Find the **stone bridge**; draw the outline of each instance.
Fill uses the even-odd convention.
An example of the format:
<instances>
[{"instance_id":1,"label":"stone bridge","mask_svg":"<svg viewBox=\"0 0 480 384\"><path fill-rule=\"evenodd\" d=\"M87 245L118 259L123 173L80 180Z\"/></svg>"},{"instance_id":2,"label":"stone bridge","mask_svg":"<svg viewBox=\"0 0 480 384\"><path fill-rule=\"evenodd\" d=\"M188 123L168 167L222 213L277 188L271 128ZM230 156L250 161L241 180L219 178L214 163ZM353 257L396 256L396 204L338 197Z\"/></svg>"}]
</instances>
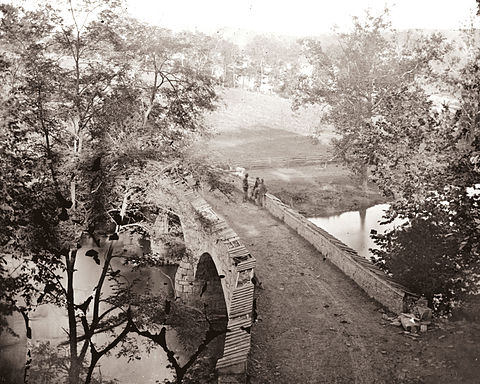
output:
<instances>
[{"instance_id":1,"label":"stone bridge","mask_svg":"<svg viewBox=\"0 0 480 384\"><path fill-rule=\"evenodd\" d=\"M255 261L238 236L223 219L219 217L202 197L183 183L183 188L177 184L177 198L184 203L183 211L182 228L188 255L180 263L175 276L175 294L184 299L206 295L210 297L209 303L215 303L215 308L209 308L212 316L228 316L228 322L223 357L217 361L218 383L245 383L247 362L251 342L250 335L254 305L254 286L253 281ZM266 194L265 207L268 212L291 228L316 248L325 260L329 260L371 297L394 313L400 313L407 310L418 297L394 281L355 251L312 223L271 194ZM241 190L241 179L233 176L232 183ZM178 190L183 195L178 197Z\"/></svg>"},{"instance_id":2,"label":"stone bridge","mask_svg":"<svg viewBox=\"0 0 480 384\"><path fill-rule=\"evenodd\" d=\"M209 318L228 316L227 332L225 339L223 357L217 361L218 383L241 383L246 381L246 373L247 359L251 342L250 331L254 299L254 288L253 279L256 260L250 254L237 235L223 219L219 217L202 197L183 183L178 183L176 189L176 195L183 203L181 224L188 255L179 264L175 278L175 292L176 296L188 301L189 297L210 296L208 312ZM219 279L221 284L213 284ZM179 192L183 195L178 196Z\"/></svg>"}]
</instances>

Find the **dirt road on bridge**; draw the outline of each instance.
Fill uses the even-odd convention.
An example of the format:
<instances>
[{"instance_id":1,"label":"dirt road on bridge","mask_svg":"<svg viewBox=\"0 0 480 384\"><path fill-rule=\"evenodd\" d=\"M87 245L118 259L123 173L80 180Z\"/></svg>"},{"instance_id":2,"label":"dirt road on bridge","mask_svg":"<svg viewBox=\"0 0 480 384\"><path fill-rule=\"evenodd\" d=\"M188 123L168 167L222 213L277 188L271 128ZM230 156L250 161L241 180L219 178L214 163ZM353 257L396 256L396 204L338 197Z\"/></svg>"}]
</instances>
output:
<instances>
[{"instance_id":1,"label":"dirt road on bridge","mask_svg":"<svg viewBox=\"0 0 480 384\"><path fill-rule=\"evenodd\" d=\"M256 270L264 288L258 290L257 304L258 320L252 330L252 347L248 366L249 382L253 384L354 383L364 384L385 383L478 383L480 375L480 344L480 327L467 326L462 323L445 324L417 337L407 336L401 330L382 318L383 309L334 266L327 261L310 245L282 223L251 203L240 203L240 197L233 202L218 194L206 194L206 198L216 212L223 216L238 234L257 261Z\"/></svg>"}]
</instances>

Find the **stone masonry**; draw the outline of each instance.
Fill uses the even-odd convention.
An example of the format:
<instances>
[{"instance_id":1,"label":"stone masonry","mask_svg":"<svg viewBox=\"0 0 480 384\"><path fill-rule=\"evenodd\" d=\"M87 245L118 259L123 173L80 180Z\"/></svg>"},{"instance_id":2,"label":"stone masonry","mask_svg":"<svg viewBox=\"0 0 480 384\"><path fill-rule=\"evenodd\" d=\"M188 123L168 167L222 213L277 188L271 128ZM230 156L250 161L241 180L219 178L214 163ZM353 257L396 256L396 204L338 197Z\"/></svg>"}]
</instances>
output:
<instances>
[{"instance_id":1,"label":"stone masonry","mask_svg":"<svg viewBox=\"0 0 480 384\"><path fill-rule=\"evenodd\" d=\"M201 287L196 280L197 269L199 261L202 255L209 254L215 266L221 281L228 317L227 332L225 341L223 357L217 361L218 383L246 383L247 356L250 350L250 335L249 328L252 324L253 298L254 286L252 282L256 261L243 244L238 236L223 219L219 217L201 196L183 184L182 200L188 202L188 210L187 214L195 219L182 222L183 231L187 253L186 259L181 261L178 267L175 278L175 293L177 297L186 298L190 295L196 293Z\"/></svg>"}]
</instances>

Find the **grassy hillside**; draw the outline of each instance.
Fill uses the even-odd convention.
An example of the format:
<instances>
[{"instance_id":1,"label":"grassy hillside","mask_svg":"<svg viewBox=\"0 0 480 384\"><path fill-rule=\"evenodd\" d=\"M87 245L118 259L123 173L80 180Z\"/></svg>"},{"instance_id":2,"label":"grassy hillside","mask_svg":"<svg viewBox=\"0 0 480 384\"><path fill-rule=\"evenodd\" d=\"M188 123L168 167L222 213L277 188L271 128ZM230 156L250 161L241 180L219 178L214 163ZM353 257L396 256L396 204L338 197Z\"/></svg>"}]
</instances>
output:
<instances>
[{"instance_id":1,"label":"grassy hillside","mask_svg":"<svg viewBox=\"0 0 480 384\"><path fill-rule=\"evenodd\" d=\"M223 98L221 107L206 118L215 133L213 137L201 144L201 152L207 150L210 155L223 163L246 168L251 176L264 178L269 191L309 216L325 215L370 206L383 200L375 190L368 193L363 193L348 170L338 164L326 164L322 162L312 166L311 160L328 159L333 156L332 149L329 143L334 134L330 127L325 127L316 141L311 135L318 125L322 113L320 108L310 108L295 112L291 111L290 101L275 95L265 95L237 89L224 89L221 94ZM304 165L296 160L308 158ZM263 165L261 169L257 167L259 163Z\"/></svg>"},{"instance_id":2,"label":"grassy hillside","mask_svg":"<svg viewBox=\"0 0 480 384\"><path fill-rule=\"evenodd\" d=\"M217 111L207 116L207 124L211 126L215 136L209 143L209 149L213 152L220 153L222 158L234 165L240 165L244 162L261 159L270 165L272 158L293 158L303 156L322 155L329 156L329 142L334 135L331 128L326 127L319 140L314 140L312 136L318 126L322 112L320 108L311 108L292 111L290 101L275 95L266 95L247 91L240 89L226 89L221 92L222 102Z\"/></svg>"},{"instance_id":3,"label":"grassy hillside","mask_svg":"<svg viewBox=\"0 0 480 384\"><path fill-rule=\"evenodd\" d=\"M240 129L255 129L255 127L262 126L274 129L279 129L303 135L309 135L313 133L318 124L322 113L321 108L315 107L303 108L297 111L292 111L290 100L282 98L274 94L270 95L262 94L239 89L226 88L219 91L222 100L219 109L207 117L207 122L216 130L220 133L227 131L234 131ZM332 129L325 128L325 132L330 138L332 135Z\"/></svg>"},{"instance_id":4,"label":"grassy hillside","mask_svg":"<svg viewBox=\"0 0 480 384\"><path fill-rule=\"evenodd\" d=\"M263 125L258 125L247 128L241 128L234 131L228 131L220 133L211 141L209 145L212 150L218 153L230 164L236 166L250 167L253 162L262 163L268 165L275 165L276 161L280 159L285 162L291 159L302 157L310 157L321 155L326 158L330 152L330 147L325 144L316 143L312 138L283 130L271 128Z\"/></svg>"}]
</instances>

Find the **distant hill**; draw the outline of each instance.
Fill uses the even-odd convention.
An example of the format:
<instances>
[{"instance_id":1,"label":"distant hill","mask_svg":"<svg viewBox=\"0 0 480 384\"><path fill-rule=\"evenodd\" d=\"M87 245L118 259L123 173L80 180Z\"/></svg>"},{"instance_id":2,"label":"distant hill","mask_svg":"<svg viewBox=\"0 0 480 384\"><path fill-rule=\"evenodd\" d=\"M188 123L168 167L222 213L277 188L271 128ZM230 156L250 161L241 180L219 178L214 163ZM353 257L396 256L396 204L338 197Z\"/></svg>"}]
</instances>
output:
<instances>
[{"instance_id":1,"label":"distant hill","mask_svg":"<svg viewBox=\"0 0 480 384\"><path fill-rule=\"evenodd\" d=\"M254 39L254 37L259 35L276 38L287 43L295 42L305 38L313 38L318 39L326 44L331 44L335 42L337 37L332 33L326 33L314 36L300 36L302 37L295 36L283 35L271 33L263 33L258 31L248 30L237 28L224 27L215 32L215 35L218 35L231 42L237 45L241 48L245 47L248 43Z\"/></svg>"},{"instance_id":2,"label":"distant hill","mask_svg":"<svg viewBox=\"0 0 480 384\"><path fill-rule=\"evenodd\" d=\"M310 36L293 36L270 33L264 33L257 31L238 28L224 27L211 34L214 35L218 35L242 48L248 44L255 36L260 35L275 37L286 42L292 42L307 38L312 38L318 40L325 45L330 45L335 43L337 39L335 33L326 33ZM397 33L402 37L413 37L423 35L428 35L434 33L440 33L446 37L450 42L459 42L462 40L464 33L462 30L430 29L409 29L405 30L397 30ZM480 30L478 30L477 34L480 42Z\"/></svg>"}]
</instances>

